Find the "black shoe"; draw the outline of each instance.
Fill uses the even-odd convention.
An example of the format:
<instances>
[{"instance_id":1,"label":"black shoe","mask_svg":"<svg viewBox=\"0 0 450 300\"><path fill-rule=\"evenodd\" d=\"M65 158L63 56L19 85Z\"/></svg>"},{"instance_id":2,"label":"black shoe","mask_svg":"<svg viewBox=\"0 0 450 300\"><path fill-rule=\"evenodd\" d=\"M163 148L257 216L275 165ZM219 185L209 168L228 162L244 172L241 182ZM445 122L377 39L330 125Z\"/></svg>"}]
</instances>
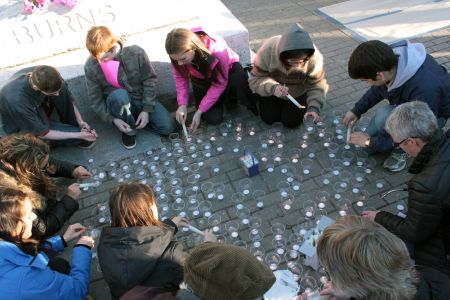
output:
<instances>
[{"instance_id":1,"label":"black shoe","mask_svg":"<svg viewBox=\"0 0 450 300\"><path fill-rule=\"evenodd\" d=\"M90 149L95 146L95 141L88 141L84 140L78 144L78 147L82 149Z\"/></svg>"},{"instance_id":2,"label":"black shoe","mask_svg":"<svg viewBox=\"0 0 450 300\"><path fill-rule=\"evenodd\" d=\"M123 146L127 149L132 149L136 147L136 135L128 135L124 133L122 133L122 140Z\"/></svg>"}]
</instances>

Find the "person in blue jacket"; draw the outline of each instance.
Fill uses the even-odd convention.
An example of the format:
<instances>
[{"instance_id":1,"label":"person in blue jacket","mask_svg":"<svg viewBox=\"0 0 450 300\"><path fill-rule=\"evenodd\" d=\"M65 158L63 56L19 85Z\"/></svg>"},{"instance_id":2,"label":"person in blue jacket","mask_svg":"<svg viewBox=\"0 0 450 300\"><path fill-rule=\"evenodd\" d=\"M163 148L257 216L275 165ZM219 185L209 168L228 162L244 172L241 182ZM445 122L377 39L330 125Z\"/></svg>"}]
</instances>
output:
<instances>
[{"instance_id":1,"label":"person in blue jacket","mask_svg":"<svg viewBox=\"0 0 450 300\"><path fill-rule=\"evenodd\" d=\"M85 299L88 292L90 275L91 258L92 254L91 249L94 245L93 238L86 236L81 237L73 249L71 270L68 275L53 270L48 266L49 260L47 254L57 251L62 251L67 242L80 236L85 228L79 224L72 224L62 236L56 236L41 242L31 239L32 233L32 224L36 216L33 212L31 202L28 198L28 194L18 188L0 184L0 281L1 299L5 300L22 299Z\"/></svg>"},{"instance_id":2,"label":"person in blue jacket","mask_svg":"<svg viewBox=\"0 0 450 300\"><path fill-rule=\"evenodd\" d=\"M443 127L450 116L450 76L445 67L439 65L433 57L426 53L425 45L418 43L411 43L405 40L389 45L377 40L361 43L352 53L348 63L348 73L351 78L360 80L372 86L344 117L343 122L345 126L353 126L360 117L370 109L386 98L389 102L388 105L380 106L371 120L365 132L355 132L351 135L350 143L367 148L370 153L393 151L384 163L384 167L392 172L400 171L405 168L408 155L397 146L384 128L387 118L396 106L406 102L417 100L426 102L438 119L439 126Z\"/></svg>"}]
</instances>

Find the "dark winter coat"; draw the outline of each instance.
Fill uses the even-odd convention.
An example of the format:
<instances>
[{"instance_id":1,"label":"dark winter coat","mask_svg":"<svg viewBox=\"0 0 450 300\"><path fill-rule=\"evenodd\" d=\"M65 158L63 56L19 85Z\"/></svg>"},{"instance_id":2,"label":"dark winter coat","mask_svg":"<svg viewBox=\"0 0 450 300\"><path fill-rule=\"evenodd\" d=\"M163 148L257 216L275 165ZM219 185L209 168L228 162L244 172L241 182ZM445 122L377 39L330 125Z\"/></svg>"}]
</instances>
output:
<instances>
[{"instance_id":1,"label":"dark winter coat","mask_svg":"<svg viewBox=\"0 0 450 300\"><path fill-rule=\"evenodd\" d=\"M408 212L405 219L387 212L381 211L376 216L375 221L383 226L403 240L414 245L414 256L416 264L430 267L450 275L449 255L450 243L450 221L449 217L450 211L450 132L444 133L439 129L433 137L423 148L415 159L408 172L415 174L408 184L409 195L408 200Z\"/></svg>"},{"instance_id":2,"label":"dark winter coat","mask_svg":"<svg viewBox=\"0 0 450 300\"><path fill-rule=\"evenodd\" d=\"M79 205L77 201L68 195L65 195L59 200L51 198L46 198L43 200L45 203L43 209L33 211L37 214L37 217L33 223L33 238L38 239L44 239L57 233L62 227L78 209ZM58 160L50 157L49 161L49 165L54 166L55 173L51 176L60 177L72 178L73 169L78 166L78 165L65 161ZM2 181L7 180L11 182L18 182L14 174L12 174L0 164L0 177ZM45 196L41 195L39 196L43 197ZM36 190L35 192L39 194Z\"/></svg>"},{"instance_id":3,"label":"dark winter coat","mask_svg":"<svg viewBox=\"0 0 450 300\"><path fill-rule=\"evenodd\" d=\"M155 226L147 227L130 227L126 228L118 227L111 227L103 228L100 239L98 250L99 261L104 277L110 288L113 298L118 299L126 292L137 285L153 287L162 287L175 294L179 285L183 279L183 266L186 255L181 245L172 240L176 231L176 227L174 223L170 221L171 226L167 225L159 227Z\"/></svg>"}]
</instances>

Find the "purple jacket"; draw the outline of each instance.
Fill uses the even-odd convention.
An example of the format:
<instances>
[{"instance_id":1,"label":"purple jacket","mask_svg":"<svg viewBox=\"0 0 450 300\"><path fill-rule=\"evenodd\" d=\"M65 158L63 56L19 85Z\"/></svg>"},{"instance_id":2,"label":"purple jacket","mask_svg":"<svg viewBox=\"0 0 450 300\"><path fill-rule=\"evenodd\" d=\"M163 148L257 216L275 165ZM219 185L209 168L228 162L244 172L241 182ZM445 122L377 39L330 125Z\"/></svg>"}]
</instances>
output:
<instances>
[{"instance_id":1,"label":"purple jacket","mask_svg":"<svg viewBox=\"0 0 450 300\"><path fill-rule=\"evenodd\" d=\"M214 61L211 63L210 68L212 70L220 63L222 70L227 70L231 69L233 63L239 62L239 56L230 48L228 46L223 38L214 34L207 34L203 41L213 57L214 57ZM188 78L180 72L172 65L172 71L174 75L176 85L178 105L187 105L189 98L189 77L193 77L201 79L205 79L205 76L196 70L196 69L189 64L184 66L188 74ZM228 81L228 72L217 72L217 82L213 82L202 100L199 106L200 111L205 112L211 108L219 98L226 88ZM193 29L192 32L201 31L203 30Z\"/></svg>"}]
</instances>

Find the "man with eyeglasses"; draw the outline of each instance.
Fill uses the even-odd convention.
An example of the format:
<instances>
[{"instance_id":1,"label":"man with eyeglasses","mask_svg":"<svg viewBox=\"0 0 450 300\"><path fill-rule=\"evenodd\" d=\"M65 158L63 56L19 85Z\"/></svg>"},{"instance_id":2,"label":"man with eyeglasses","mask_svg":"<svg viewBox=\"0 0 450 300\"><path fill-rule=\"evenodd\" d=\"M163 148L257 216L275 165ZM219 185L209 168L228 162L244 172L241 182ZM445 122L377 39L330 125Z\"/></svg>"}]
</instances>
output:
<instances>
[{"instance_id":1,"label":"man with eyeglasses","mask_svg":"<svg viewBox=\"0 0 450 300\"><path fill-rule=\"evenodd\" d=\"M393 172L402 171L406 166L408 155L400 148L395 146L391 138L384 129L386 119L395 107L403 103L415 100L419 100L427 103L438 118L439 127L443 127L450 116L450 76L446 69L427 53L423 44L410 42L406 40L390 45L377 40L361 43L351 54L348 64L348 73L351 78L360 80L371 86L370 88L344 117L343 122L346 127L353 126L360 117L380 102L386 99L390 103L378 107L365 132L355 132L351 135L350 143L364 147L371 153L384 152L391 152L390 156L385 160L383 166Z\"/></svg>"},{"instance_id":2,"label":"man with eyeglasses","mask_svg":"<svg viewBox=\"0 0 450 300\"><path fill-rule=\"evenodd\" d=\"M78 146L82 148L89 148L93 146L97 136L96 132L85 122L76 106L74 98L60 74L54 67L44 65L23 69L15 73L0 91L0 113L3 130L8 134L19 132L28 132L40 137L52 146ZM57 120L52 116L56 114Z\"/></svg>"},{"instance_id":3,"label":"man with eyeglasses","mask_svg":"<svg viewBox=\"0 0 450 300\"><path fill-rule=\"evenodd\" d=\"M419 101L412 101L401 105L394 109L386 121L386 129L394 141L407 153L415 158L408 172L414 174L408 184L408 211L405 218L383 211L364 211L362 215L382 225L410 245L411 256L415 259L416 265L430 288L433 295L441 295L431 299L450 299L450 221L449 217L450 209L450 131L444 132L439 128L437 118L426 103Z\"/></svg>"}]
</instances>

